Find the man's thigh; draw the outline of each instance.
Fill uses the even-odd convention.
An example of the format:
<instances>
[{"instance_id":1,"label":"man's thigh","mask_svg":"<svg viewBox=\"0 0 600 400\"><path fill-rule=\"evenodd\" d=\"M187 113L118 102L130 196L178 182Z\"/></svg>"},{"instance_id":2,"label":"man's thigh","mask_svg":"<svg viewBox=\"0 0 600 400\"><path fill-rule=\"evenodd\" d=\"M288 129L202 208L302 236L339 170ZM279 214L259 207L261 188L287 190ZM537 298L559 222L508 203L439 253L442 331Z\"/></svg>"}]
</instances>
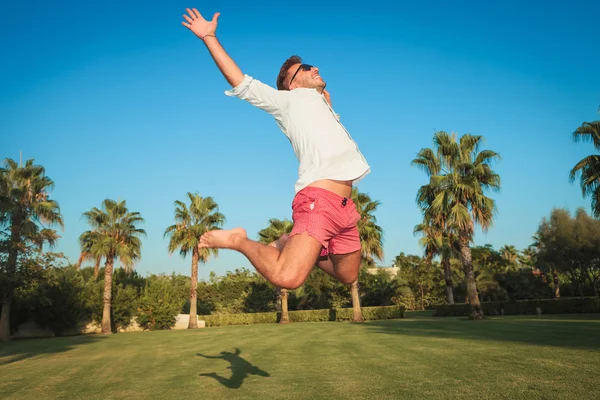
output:
<instances>
[{"instance_id":1,"label":"man's thigh","mask_svg":"<svg viewBox=\"0 0 600 400\"><path fill-rule=\"evenodd\" d=\"M337 278L342 282L348 284L352 283L358 278L361 261L361 257L360 250L351 253L341 254L329 254L329 257L332 262L334 271Z\"/></svg>"},{"instance_id":2,"label":"man's thigh","mask_svg":"<svg viewBox=\"0 0 600 400\"><path fill-rule=\"evenodd\" d=\"M305 281L313 267L316 265L322 246L320 242L306 232L302 232L290 237L287 240L279 258L278 262L282 267L283 274L289 274L297 278L301 283Z\"/></svg>"}]
</instances>

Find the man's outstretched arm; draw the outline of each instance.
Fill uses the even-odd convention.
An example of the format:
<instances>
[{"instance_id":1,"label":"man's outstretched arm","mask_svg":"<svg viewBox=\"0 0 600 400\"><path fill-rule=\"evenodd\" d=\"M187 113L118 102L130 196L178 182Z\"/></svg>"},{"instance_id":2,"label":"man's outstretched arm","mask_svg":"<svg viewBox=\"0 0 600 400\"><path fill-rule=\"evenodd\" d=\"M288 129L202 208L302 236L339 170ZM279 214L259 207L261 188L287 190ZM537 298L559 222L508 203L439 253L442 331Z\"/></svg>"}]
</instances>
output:
<instances>
[{"instance_id":1,"label":"man's outstretched arm","mask_svg":"<svg viewBox=\"0 0 600 400\"><path fill-rule=\"evenodd\" d=\"M211 21L206 21L196 8L190 9L186 9L189 15L185 14L183 16L186 21L181 24L189 29L204 42L217 66L225 78L232 87L238 86L244 79L244 74L233 60L227 53L216 37L217 24L220 13L215 13Z\"/></svg>"}]
</instances>

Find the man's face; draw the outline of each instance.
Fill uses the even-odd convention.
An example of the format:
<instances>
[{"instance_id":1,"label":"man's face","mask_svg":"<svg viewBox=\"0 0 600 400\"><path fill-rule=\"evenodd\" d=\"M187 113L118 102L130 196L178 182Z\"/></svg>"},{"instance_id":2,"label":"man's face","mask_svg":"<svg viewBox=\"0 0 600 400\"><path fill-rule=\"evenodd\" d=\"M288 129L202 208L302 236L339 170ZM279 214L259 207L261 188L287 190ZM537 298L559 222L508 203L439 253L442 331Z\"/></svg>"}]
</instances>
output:
<instances>
[{"instance_id":1,"label":"man's face","mask_svg":"<svg viewBox=\"0 0 600 400\"><path fill-rule=\"evenodd\" d=\"M289 69L287 74L289 87L290 91L296 88L312 88L321 89L325 88L326 84L319 74L319 69L313 66L307 71L305 67L299 68L307 64L293 64ZM292 80L290 84L289 80Z\"/></svg>"}]
</instances>

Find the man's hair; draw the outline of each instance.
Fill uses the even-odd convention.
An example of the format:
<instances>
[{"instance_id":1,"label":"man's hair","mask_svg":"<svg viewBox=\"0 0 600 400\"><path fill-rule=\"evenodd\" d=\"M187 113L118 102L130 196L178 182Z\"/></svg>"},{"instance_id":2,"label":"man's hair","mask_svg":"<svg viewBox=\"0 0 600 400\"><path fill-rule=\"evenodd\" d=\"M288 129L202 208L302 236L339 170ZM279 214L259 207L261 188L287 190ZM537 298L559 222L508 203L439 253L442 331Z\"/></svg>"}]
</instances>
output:
<instances>
[{"instance_id":1,"label":"man's hair","mask_svg":"<svg viewBox=\"0 0 600 400\"><path fill-rule=\"evenodd\" d=\"M289 58L285 61L281 67L276 83L279 90L289 90L287 79L287 73L290 67L295 64L302 63L301 57L294 55Z\"/></svg>"}]
</instances>

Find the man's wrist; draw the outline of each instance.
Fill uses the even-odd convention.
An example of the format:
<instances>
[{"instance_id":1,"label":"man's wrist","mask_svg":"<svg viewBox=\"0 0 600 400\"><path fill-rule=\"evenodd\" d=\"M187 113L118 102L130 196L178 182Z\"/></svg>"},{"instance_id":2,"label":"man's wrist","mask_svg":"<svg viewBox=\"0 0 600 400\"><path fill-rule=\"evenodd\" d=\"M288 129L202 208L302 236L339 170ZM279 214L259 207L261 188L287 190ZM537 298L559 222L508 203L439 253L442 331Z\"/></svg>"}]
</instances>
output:
<instances>
[{"instance_id":1,"label":"man's wrist","mask_svg":"<svg viewBox=\"0 0 600 400\"><path fill-rule=\"evenodd\" d=\"M216 36L213 34L208 34L200 38L201 40L205 41L207 37L208 38L211 37L216 39Z\"/></svg>"}]
</instances>

